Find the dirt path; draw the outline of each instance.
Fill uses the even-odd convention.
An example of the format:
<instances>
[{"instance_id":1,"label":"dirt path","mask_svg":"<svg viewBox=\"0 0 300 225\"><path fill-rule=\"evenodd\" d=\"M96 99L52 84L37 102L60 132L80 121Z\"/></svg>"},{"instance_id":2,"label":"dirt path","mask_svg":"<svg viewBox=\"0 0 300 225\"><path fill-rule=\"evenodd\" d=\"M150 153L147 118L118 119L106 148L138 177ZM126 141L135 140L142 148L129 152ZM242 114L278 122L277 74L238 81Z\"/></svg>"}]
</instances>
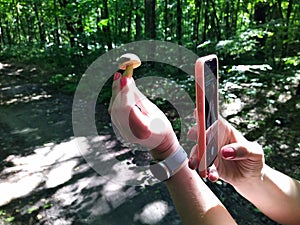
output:
<instances>
[{"instance_id":1,"label":"dirt path","mask_svg":"<svg viewBox=\"0 0 300 225\"><path fill-rule=\"evenodd\" d=\"M0 146L1 150L0 155L1 163L0 170L0 217L3 222L12 220L11 224L99 224L103 225L124 224L180 224L179 219L171 202L164 185L157 185L153 187L141 188L133 186L122 186L108 180L94 171L86 162L78 148L72 129L72 96L57 93L45 85L32 83L23 77L30 75L30 70L25 73L23 68L8 64L2 64L0 71L0 102L1 106L0 115ZM99 126L106 124L99 132L100 138L113 138L108 125L109 121L107 116L98 121ZM123 148L117 140L111 140L112 148L118 150ZM98 110L105 110L102 106L98 106Z\"/></svg>"},{"instance_id":2,"label":"dirt path","mask_svg":"<svg viewBox=\"0 0 300 225\"><path fill-rule=\"evenodd\" d=\"M156 184L152 186L140 187L121 185L109 181L105 176L101 176L90 167L79 150L72 128L72 96L58 93L42 83L36 83L31 77L37 76L40 71L32 66L25 68L7 63L0 65L0 150L0 181L0 224L12 220L11 224L56 224L60 225L75 224L116 225L125 224L136 225L140 224L177 225L181 224L164 184ZM265 224L272 225L276 224L265 217L250 204L244 200L228 185L222 183L218 184L209 184L212 189L223 201L240 224ZM106 140L112 150L117 151L127 149L115 137L109 124L109 118L108 114L97 121L99 129L99 137ZM97 110L106 111L105 106L99 104Z\"/></svg>"}]
</instances>

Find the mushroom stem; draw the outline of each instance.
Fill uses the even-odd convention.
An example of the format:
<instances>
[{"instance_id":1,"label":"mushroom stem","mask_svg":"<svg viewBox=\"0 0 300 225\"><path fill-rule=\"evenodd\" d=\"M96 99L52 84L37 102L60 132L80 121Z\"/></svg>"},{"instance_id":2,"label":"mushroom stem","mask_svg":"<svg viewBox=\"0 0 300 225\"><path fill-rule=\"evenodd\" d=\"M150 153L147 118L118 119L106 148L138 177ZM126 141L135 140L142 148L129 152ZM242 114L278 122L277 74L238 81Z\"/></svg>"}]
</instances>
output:
<instances>
[{"instance_id":1,"label":"mushroom stem","mask_svg":"<svg viewBox=\"0 0 300 225\"><path fill-rule=\"evenodd\" d=\"M130 64L126 66L126 70L124 71L123 76L125 76L129 78L131 78L133 75L133 68L134 68L133 64Z\"/></svg>"}]
</instances>

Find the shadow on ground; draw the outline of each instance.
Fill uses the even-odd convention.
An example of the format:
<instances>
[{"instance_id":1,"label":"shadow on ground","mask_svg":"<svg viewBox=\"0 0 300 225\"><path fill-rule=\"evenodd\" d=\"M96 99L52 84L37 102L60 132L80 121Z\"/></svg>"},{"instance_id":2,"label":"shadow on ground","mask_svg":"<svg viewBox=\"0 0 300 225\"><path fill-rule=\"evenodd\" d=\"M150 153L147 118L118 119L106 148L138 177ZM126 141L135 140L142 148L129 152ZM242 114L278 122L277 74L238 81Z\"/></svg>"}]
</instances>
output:
<instances>
[{"instance_id":1,"label":"shadow on ground","mask_svg":"<svg viewBox=\"0 0 300 225\"><path fill-rule=\"evenodd\" d=\"M60 94L45 85L32 83L20 76L22 69L9 64L3 64L0 74L0 102L1 106L0 117L0 146L1 150L0 155L1 163L0 170L0 216L2 223L17 224L113 224L180 224L178 216L167 193L166 188L161 184L146 187L130 186L114 181L118 176L118 172L100 176L88 163L78 147L77 139L73 136L72 125L72 96ZM128 154L128 147L122 145L113 134L109 118L104 105L99 105L97 109L103 116L97 121L99 129L99 138L104 141L108 151L119 152L125 149L128 157L132 159L133 155ZM93 145L92 141L87 144ZM112 163L108 164L113 167Z\"/></svg>"},{"instance_id":2,"label":"shadow on ground","mask_svg":"<svg viewBox=\"0 0 300 225\"><path fill-rule=\"evenodd\" d=\"M118 160L113 161L108 157L104 157L95 150L83 153L78 146L78 138L73 137L72 124L72 96L57 93L46 85L39 83L31 83L28 76L36 74L36 69L30 68L23 69L9 64L2 64L0 71L0 102L1 106L0 115L0 157L1 161L0 170L0 223L9 224L55 224L59 225L78 224L114 225L127 224L137 225L148 224L180 225L181 223L164 184L159 183L151 185L138 186L126 185L133 178L120 182L120 165L131 166L137 162L136 156L129 147L120 142L116 137L111 127L106 105L98 105L97 110L101 115L97 120L98 131L99 135L96 139L106 147L107 154ZM250 204L235 192L230 186L221 182L217 184L207 183L228 208L232 215L241 224L260 224L275 225L276 223L265 217ZM271 131L287 130L290 124L294 133L288 133L294 137L288 142L279 144L278 148L295 147L295 142L298 147L290 153L299 164L299 135L294 139L299 127L288 123L281 119L287 106L291 109L289 121L295 121L299 107L298 99L292 99L278 106L278 110L272 117L265 119L264 133L258 128L253 129L247 134L253 137L262 136L269 140ZM85 142L92 149L97 148L97 143L92 140L96 137L92 137ZM280 129L270 126L274 122L281 121ZM271 143L265 142L270 148L275 146ZM279 160L274 154L272 160ZM105 169L98 165L108 165ZM290 175L295 174L285 170ZM275 162L271 166L278 166ZM85 160L91 158L95 160Z\"/></svg>"}]
</instances>

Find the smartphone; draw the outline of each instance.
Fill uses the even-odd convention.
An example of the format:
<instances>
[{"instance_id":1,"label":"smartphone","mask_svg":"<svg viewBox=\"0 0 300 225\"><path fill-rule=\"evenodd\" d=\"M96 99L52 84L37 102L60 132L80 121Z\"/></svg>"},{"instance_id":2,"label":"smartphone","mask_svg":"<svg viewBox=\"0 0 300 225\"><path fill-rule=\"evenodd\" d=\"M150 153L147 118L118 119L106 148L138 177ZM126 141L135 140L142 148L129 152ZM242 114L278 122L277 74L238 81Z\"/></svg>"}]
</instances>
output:
<instances>
[{"instance_id":1,"label":"smartphone","mask_svg":"<svg viewBox=\"0 0 300 225\"><path fill-rule=\"evenodd\" d=\"M207 55L209 56L202 57L197 60L195 66L195 75L196 97L197 118L198 132L197 143L198 141L197 148L198 156L200 160L198 168L200 175L205 176L207 168L212 165L217 155L218 151L218 59L216 55Z\"/></svg>"}]
</instances>

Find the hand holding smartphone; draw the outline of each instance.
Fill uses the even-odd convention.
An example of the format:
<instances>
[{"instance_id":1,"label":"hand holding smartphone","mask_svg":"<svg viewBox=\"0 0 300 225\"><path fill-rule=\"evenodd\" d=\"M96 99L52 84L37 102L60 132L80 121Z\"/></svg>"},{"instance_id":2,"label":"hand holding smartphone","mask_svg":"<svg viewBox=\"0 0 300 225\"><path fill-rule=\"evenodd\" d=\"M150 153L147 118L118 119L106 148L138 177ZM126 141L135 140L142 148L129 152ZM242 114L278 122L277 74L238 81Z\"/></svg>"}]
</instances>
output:
<instances>
[{"instance_id":1,"label":"hand holding smartphone","mask_svg":"<svg viewBox=\"0 0 300 225\"><path fill-rule=\"evenodd\" d=\"M197 147L198 157L200 160L198 168L198 172L202 177L206 177L207 172L207 168L212 165L217 155L218 151L218 59L216 55L207 55L209 56L202 57L197 60L195 66L195 75L196 97L197 118L198 132L197 143L198 141Z\"/></svg>"}]
</instances>

